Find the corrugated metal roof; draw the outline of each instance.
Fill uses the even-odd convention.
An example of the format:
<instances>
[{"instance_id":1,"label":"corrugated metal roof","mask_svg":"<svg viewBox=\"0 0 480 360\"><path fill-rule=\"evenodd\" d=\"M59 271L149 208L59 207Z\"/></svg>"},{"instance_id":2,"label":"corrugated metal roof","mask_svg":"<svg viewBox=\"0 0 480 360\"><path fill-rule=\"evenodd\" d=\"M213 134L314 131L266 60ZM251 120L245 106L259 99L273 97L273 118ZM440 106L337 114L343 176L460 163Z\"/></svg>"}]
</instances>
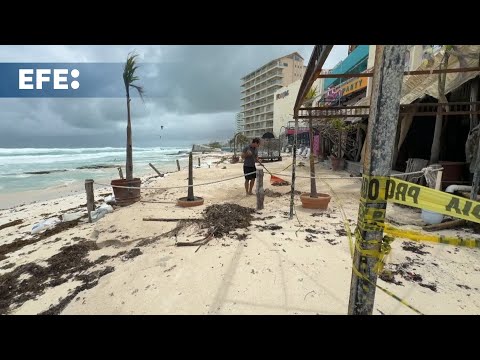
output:
<instances>
[{"instance_id":1,"label":"corrugated metal roof","mask_svg":"<svg viewBox=\"0 0 480 360\"><path fill-rule=\"evenodd\" d=\"M408 75L404 77L401 95L401 104L409 104L420 98L428 95L438 99L438 74L429 74L425 75ZM456 45L454 49L456 54L461 54L460 56L454 55L450 56L448 65L448 69L475 67L479 66L479 61L480 45ZM463 84L479 75L479 70L474 72L454 73L447 73L445 92L447 94ZM432 70L437 69L443 58L444 52L443 50L436 53L433 58L434 62L431 66L421 64L416 70ZM355 106L370 105L370 98L366 97L357 102Z\"/></svg>"},{"instance_id":2,"label":"corrugated metal roof","mask_svg":"<svg viewBox=\"0 0 480 360\"><path fill-rule=\"evenodd\" d=\"M418 99L428 95L438 99L438 74L433 74L429 75L415 75L405 76L402 88L401 104L409 104ZM479 60L478 55L480 51L480 45L456 45L455 50L460 56L450 55L448 66L449 69L473 67L477 67ZM447 73L446 80L445 95L480 74L480 72L451 73ZM438 69L444 55L444 50L437 52L434 56L434 60L433 65L429 66L422 65L415 70L429 70Z\"/></svg>"}]
</instances>

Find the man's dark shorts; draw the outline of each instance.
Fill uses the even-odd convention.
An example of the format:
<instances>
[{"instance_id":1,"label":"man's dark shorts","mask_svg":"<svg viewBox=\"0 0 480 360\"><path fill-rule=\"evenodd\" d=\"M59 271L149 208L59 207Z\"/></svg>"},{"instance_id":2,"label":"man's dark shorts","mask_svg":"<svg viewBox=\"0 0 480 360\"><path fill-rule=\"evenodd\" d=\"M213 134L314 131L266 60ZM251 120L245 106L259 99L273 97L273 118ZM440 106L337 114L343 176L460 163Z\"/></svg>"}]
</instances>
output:
<instances>
[{"instance_id":1,"label":"man's dark shorts","mask_svg":"<svg viewBox=\"0 0 480 360\"><path fill-rule=\"evenodd\" d=\"M256 167L251 167L245 166L243 167L244 171L244 174L248 174L252 172L256 172ZM245 180L251 180L256 179L256 173L252 173L254 174L247 175L245 176Z\"/></svg>"}]
</instances>

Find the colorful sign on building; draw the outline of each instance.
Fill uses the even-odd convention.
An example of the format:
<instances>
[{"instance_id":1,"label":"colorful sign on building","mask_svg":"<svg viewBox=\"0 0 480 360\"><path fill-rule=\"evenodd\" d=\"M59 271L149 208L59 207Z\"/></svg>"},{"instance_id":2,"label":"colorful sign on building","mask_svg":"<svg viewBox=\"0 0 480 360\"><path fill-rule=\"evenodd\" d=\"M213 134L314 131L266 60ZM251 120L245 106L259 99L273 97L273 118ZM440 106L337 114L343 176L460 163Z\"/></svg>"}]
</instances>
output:
<instances>
[{"instance_id":1,"label":"colorful sign on building","mask_svg":"<svg viewBox=\"0 0 480 360\"><path fill-rule=\"evenodd\" d=\"M354 78L351 80L342 85L341 84L342 94L344 96L353 93L367 87L367 80L366 76L361 78Z\"/></svg>"}]
</instances>

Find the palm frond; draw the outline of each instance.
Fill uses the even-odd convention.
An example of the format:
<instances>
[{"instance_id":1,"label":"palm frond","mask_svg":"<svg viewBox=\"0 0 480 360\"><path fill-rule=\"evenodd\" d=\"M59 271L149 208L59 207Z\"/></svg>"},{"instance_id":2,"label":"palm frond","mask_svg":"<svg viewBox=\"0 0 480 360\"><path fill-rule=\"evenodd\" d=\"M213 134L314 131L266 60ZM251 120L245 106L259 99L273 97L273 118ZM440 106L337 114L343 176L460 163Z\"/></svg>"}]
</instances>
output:
<instances>
[{"instance_id":1,"label":"palm frond","mask_svg":"<svg viewBox=\"0 0 480 360\"><path fill-rule=\"evenodd\" d=\"M130 86L136 89L140 96L143 102L144 102L144 96L143 98L144 92L144 90L142 86L139 86L134 84L130 84Z\"/></svg>"},{"instance_id":2,"label":"palm frond","mask_svg":"<svg viewBox=\"0 0 480 360\"><path fill-rule=\"evenodd\" d=\"M144 90L142 86L134 84L134 82L139 80L139 78L136 74L137 69L138 71L139 66L137 62L138 54L132 52L128 54L126 64L125 62L123 76L124 82L126 89L128 95L130 86L131 87L135 88L138 92L142 100L144 100L143 96Z\"/></svg>"}]
</instances>

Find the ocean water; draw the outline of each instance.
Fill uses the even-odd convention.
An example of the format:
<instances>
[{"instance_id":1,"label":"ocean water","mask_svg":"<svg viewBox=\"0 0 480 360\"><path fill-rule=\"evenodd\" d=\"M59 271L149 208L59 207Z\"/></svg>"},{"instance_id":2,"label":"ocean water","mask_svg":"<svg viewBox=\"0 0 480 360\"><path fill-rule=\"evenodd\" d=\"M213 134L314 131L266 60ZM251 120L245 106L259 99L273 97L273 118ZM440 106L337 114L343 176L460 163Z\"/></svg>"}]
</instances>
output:
<instances>
[{"instance_id":1,"label":"ocean water","mask_svg":"<svg viewBox=\"0 0 480 360\"><path fill-rule=\"evenodd\" d=\"M55 188L67 186L76 183L83 183L85 179L92 179L109 183L109 180L119 178L118 171L115 167L109 168L91 168L79 169L83 167L104 166L122 166L122 170L125 177L125 148L104 147L104 148L34 148L13 149L0 148L0 194L23 191ZM188 153L192 148L163 147L147 148L133 148L134 177L138 177L149 174L156 175L148 164L150 161L160 172L172 171L176 170L176 160L178 159L182 168L188 165Z\"/></svg>"}]
</instances>

